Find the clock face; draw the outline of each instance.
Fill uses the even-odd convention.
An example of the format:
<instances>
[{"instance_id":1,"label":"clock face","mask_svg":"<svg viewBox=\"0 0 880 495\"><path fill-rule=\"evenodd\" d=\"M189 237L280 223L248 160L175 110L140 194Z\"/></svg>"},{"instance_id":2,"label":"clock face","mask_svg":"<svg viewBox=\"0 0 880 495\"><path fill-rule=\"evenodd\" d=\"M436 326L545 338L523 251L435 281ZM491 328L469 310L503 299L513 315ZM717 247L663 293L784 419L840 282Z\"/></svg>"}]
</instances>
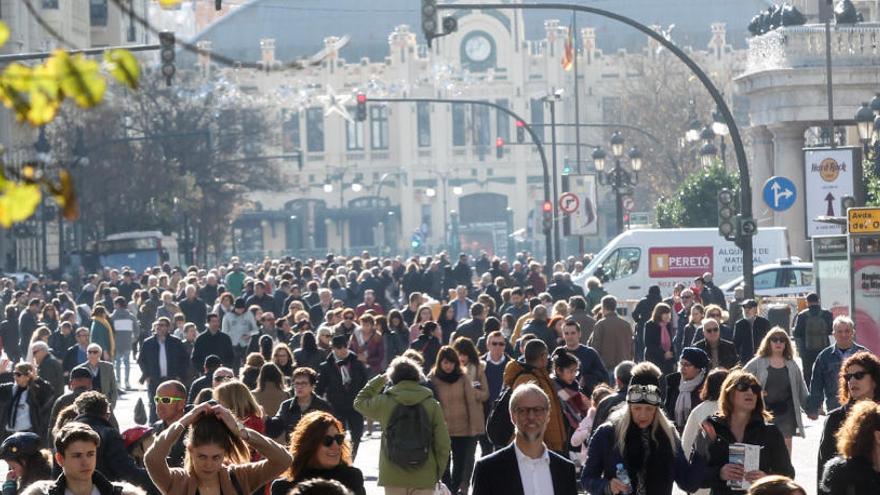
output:
<instances>
[{"instance_id":1,"label":"clock face","mask_svg":"<svg viewBox=\"0 0 880 495\"><path fill-rule=\"evenodd\" d=\"M476 35L469 38L465 43L465 54L472 62L483 62L487 60L491 54L492 50L492 46L490 41L485 35Z\"/></svg>"}]
</instances>

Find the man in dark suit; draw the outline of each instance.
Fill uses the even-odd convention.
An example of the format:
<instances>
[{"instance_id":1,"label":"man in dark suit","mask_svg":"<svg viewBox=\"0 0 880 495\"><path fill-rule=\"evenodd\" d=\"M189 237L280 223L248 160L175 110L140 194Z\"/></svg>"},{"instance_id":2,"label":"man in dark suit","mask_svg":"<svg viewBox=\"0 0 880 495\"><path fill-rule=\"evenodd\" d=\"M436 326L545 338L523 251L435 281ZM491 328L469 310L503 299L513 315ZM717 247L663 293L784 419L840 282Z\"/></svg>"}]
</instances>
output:
<instances>
[{"instance_id":1,"label":"man in dark suit","mask_svg":"<svg viewBox=\"0 0 880 495\"><path fill-rule=\"evenodd\" d=\"M169 334L170 330L170 321L165 317L160 317L155 324L155 335L145 340L137 361L142 371L141 382L146 381L148 389L148 399L151 423L157 421L154 397L159 384L168 380L184 381L186 375L187 367L190 359L181 340Z\"/></svg>"},{"instance_id":2,"label":"man in dark suit","mask_svg":"<svg viewBox=\"0 0 880 495\"><path fill-rule=\"evenodd\" d=\"M753 299L748 299L742 303L743 314L743 318L736 322L734 329L734 335L733 342L736 347L741 363L746 363L751 360L760 345L762 340L771 327L769 320L758 315L758 303Z\"/></svg>"},{"instance_id":3,"label":"man in dark suit","mask_svg":"<svg viewBox=\"0 0 880 495\"><path fill-rule=\"evenodd\" d=\"M472 487L472 495L524 495L528 494L557 495L577 495L577 485L574 466L571 462L547 448L542 441L549 419L550 401L546 394L536 385L530 383L521 385L515 389L510 399L510 415L515 428L515 438L513 443L502 449L477 461L473 474Z\"/></svg>"}]
</instances>

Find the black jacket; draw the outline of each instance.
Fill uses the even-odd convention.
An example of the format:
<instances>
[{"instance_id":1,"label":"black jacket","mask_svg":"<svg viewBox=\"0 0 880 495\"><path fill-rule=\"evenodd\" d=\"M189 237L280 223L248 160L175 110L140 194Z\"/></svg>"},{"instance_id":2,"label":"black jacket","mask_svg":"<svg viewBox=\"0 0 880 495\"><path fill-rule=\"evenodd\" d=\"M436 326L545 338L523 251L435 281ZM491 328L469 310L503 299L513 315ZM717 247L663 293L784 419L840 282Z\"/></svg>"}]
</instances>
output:
<instances>
[{"instance_id":1,"label":"black jacket","mask_svg":"<svg viewBox=\"0 0 880 495\"><path fill-rule=\"evenodd\" d=\"M307 467L300 473L295 480L291 481L285 478L281 478L272 482L271 487L271 495L287 495L297 484L308 480L317 478L338 481L356 495L366 495L363 474L357 467L341 464L331 469L322 469Z\"/></svg>"},{"instance_id":2,"label":"black jacket","mask_svg":"<svg viewBox=\"0 0 880 495\"><path fill-rule=\"evenodd\" d=\"M548 326L548 322L544 320L536 320L534 319L525 324L522 330L522 335L533 334L543 341L546 345L549 353L558 346L559 339L555 331Z\"/></svg>"},{"instance_id":3,"label":"black jacket","mask_svg":"<svg viewBox=\"0 0 880 495\"><path fill-rule=\"evenodd\" d=\"M75 334L72 330L68 335L62 335L59 330L55 330L49 337L48 344L52 353L59 361L64 359L67 351L71 346L76 344Z\"/></svg>"},{"instance_id":4,"label":"black jacket","mask_svg":"<svg viewBox=\"0 0 880 495\"><path fill-rule=\"evenodd\" d=\"M830 460L825 466L820 485L825 493L830 493L836 495L875 495L880 493L880 473L875 471L871 461L861 458L847 459L839 456Z\"/></svg>"},{"instance_id":5,"label":"black jacket","mask_svg":"<svg viewBox=\"0 0 880 495\"><path fill-rule=\"evenodd\" d=\"M167 372L164 376L160 373L159 358L159 343L155 336L151 337L144 341L142 348L137 361L142 371L143 377L149 380L170 379L184 380L186 375L188 363L190 359L186 352L183 343L176 337L172 335L168 335L165 341L167 364Z\"/></svg>"},{"instance_id":6,"label":"black jacket","mask_svg":"<svg viewBox=\"0 0 880 495\"><path fill-rule=\"evenodd\" d=\"M719 357L719 366L727 369L731 369L737 365L740 361L735 347L733 343L722 339L719 342L719 347L718 351ZM707 356L711 359L711 353L707 342L704 338L692 345L706 352Z\"/></svg>"},{"instance_id":7,"label":"black jacket","mask_svg":"<svg viewBox=\"0 0 880 495\"><path fill-rule=\"evenodd\" d=\"M480 337L484 335L483 327L484 325L484 321L480 319L471 318L460 324L450 338L450 343L456 338L462 336L469 338L475 345Z\"/></svg>"},{"instance_id":8,"label":"black jacket","mask_svg":"<svg viewBox=\"0 0 880 495\"><path fill-rule=\"evenodd\" d=\"M317 395L324 396L335 412L342 414L353 410L353 402L358 393L367 384L367 370L364 364L358 360L355 354L349 350L349 355L337 365L335 356L332 352L323 363L319 366L317 383L315 391ZM349 365L350 381L347 385L343 385L340 365Z\"/></svg>"},{"instance_id":9,"label":"black jacket","mask_svg":"<svg viewBox=\"0 0 880 495\"><path fill-rule=\"evenodd\" d=\"M197 297L193 300L183 299L178 304L187 321L195 324L199 332L202 332L205 328L207 313L207 307L205 302Z\"/></svg>"},{"instance_id":10,"label":"black jacket","mask_svg":"<svg viewBox=\"0 0 880 495\"><path fill-rule=\"evenodd\" d=\"M775 474L794 478L795 474L782 434L776 426L764 422L761 418L753 421L746 426L742 442L750 444L761 446L759 469L768 475ZM711 488L713 495L726 495L736 493L727 487L727 482L721 479L720 474L721 468L729 462L729 446L737 441L730 429L727 421L715 415L707 419L714 428L717 435L716 440L709 445L709 459L703 482L703 487Z\"/></svg>"},{"instance_id":11,"label":"black jacket","mask_svg":"<svg viewBox=\"0 0 880 495\"><path fill-rule=\"evenodd\" d=\"M221 331L213 333L208 329L197 336L194 345L191 360L193 368L200 371L204 369L204 361L206 357L213 354L218 356L221 360L224 366L234 369L234 354L233 345L229 336Z\"/></svg>"},{"instance_id":12,"label":"black jacket","mask_svg":"<svg viewBox=\"0 0 880 495\"><path fill-rule=\"evenodd\" d=\"M664 410L667 416L675 423L676 418L675 411L675 406L680 392L679 388L681 383L681 372L675 372L666 376L666 394L664 406ZM700 394L703 385L702 383L691 392L691 407L692 409L701 403ZM685 425L676 425L680 433Z\"/></svg>"},{"instance_id":13,"label":"black jacket","mask_svg":"<svg viewBox=\"0 0 880 495\"><path fill-rule=\"evenodd\" d=\"M410 348L419 351L422 355L424 359L423 368L424 373L428 373L435 363L437 355L441 347L440 342L435 337L422 334L416 340L411 343Z\"/></svg>"},{"instance_id":14,"label":"black jacket","mask_svg":"<svg viewBox=\"0 0 880 495\"><path fill-rule=\"evenodd\" d=\"M307 410L301 409L295 397L282 402L276 415L267 419L266 424L266 435L272 438L276 438L283 432L288 436L296 426L299 420L306 414L313 411L324 411L332 414L332 409L328 403L313 393L311 402Z\"/></svg>"},{"instance_id":15,"label":"black jacket","mask_svg":"<svg viewBox=\"0 0 880 495\"><path fill-rule=\"evenodd\" d=\"M139 492L136 488L126 483L111 482L97 470L92 474L92 483L100 495L140 495L144 492ZM49 480L41 480L33 483L19 493L21 495L65 495L67 484L65 475L61 474L55 481Z\"/></svg>"},{"instance_id":16,"label":"black jacket","mask_svg":"<svg viewBox=\"0 0 880 495\"><path fill-rule=\"evenodd\" d=\"M97 451L97 457L96 470L111 479L127 481L151 491L153 486L145 469L137 466L134 460L126 449L118 428L113 426L110 422L102 417L87 415L76 417L75 421L81 422L91 427L99 436L101 441Z\"/></svg>"},{"instance_id":17,"label":"black jacket","mask_svg":"<svg viewBox=\"0 0 880 495\"><path fill-rule=\"evenodd\" d=\"M79 345L75 344L66 349L64 356L62 366L65 377L67 376L72 369L81 364L87 359L87 357L82 360L84 361L78 361L78 353Z\"/></svg>"},{"instance_id":18,"label":"black jacket","mask_svg":"<svg viewBox=\"0 0 880 495\"><path fill-rule=\"evenodd\" d=\"M705 283L700 295L703 305L706 306L713 304L720 306L723 310L727 311L727 306L726 299L722 290L712 282Z\"/></svg>"},{"instance_id":19,"label":"black jacket","mask_svg":"<svg viewBox=\"0 0 880 495\"><path fill-rule=\"evenodd\" d=\"M735 346L741 362L746 363L753 357L764 337L771 327L770 323L765 317L757 316L753 324L750 324L748 320L744 318L737 321L734 327L734 331L733 342Z\"/></svg>"},{"instance_id":20,"label":"black jacket","mask_svg":"<svg viewBox=\"0 0 880 495\"><path fill-rule=\"evenodd\" d=\"M826 418L822 433L818 452L817 473L818 494L829 493L822 490L821 483L826 463L838 455L836 443L836 435L846 418L853 403L848 403L829 412Z\"/></svg>"},{"instance_id":21,"label":"black jacket","mask_svg":"<svg viewBox=\"0 0 880 495\"><path fill-rule=\"evenodd\" d=\"M672 353L672 357L668 359L664 357L664 351L662 347L661 326L653 320L648 320L644 326L645 360L653 363L659 367L664 375L672 372L675 368L676 358L674 350L673 342L675 330L671 321L667 325L667 331L670 348L669 349Z\"/></svg>"},{"instance_id":22,"label":"black jacket","mask_svg":"<svg viewBox=\"0 0 880 495\"><path fill-rule=\"evenodd\" d=\"M26 402L28 406L30 419L33 432L40 436L43 440L47 439L49 425L48 421L54 401L55 395L50 384L38 377L28 385ZM0 432L0 436L6 438L5 428L10 418L12 403L14 399L14 383L0 384Z\"/></svg>"},{"instance_id":23,"label":"black jacket","mask_svg":"<svg viewBox=\"0 0 880 495\"><path fill-rule=\"evenodd\" d=\"M512 444L478 460L474 468L472 482L472 495L531 495L531 491L527 492L522 485L514 444ZM553 494L558 495L577 495L577 480L574 465L566 459L548 449L548 453L550 460L550 469L553 486Z\"/></svg>"},{"instance_id":24,"label":"black jacket","mask_svg":"<svg viewBox=\"0 0 880 495\"><path fill-rule=\"evenodd\" d=\"M275 307L275 299L268 294L264 294L260 296L253 295L246 299L246 303L249 308L252 305L259 305L263 312L271 312L274 314L276 310Z\"/></svg>"}]
</instances>

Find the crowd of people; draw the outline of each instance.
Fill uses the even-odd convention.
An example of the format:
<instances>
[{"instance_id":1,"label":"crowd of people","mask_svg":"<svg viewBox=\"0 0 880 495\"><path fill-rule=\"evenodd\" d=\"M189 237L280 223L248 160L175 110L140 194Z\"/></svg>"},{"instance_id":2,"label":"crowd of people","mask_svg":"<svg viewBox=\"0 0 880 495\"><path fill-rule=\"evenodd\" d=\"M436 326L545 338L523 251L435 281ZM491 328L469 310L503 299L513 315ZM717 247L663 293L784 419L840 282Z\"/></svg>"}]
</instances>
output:
<instances>
[{"instance_id":1,"label":"crowd of people","mask_svg":"<svg viewBox=\"0 0 880 495\"><path fill-rule=\"evenodd\" d=\"M487 256L376 258L365 252L360 256L302 260L291 258L244 264L237 259L213 268L157 266L139 274L124 266L87 276L80 286L44 279L17 288L11 279L0 280L6 318L0 323L0 458L10 466L3 494L141 495L366 494L364 475L353 465L363 439L381 438L377 483L388 495L530 493L671 495L674 485L690 493L806 494L793 479L792 437L804 435L804 418L827 414L817 464L819 494L880 494L880 359L857 343L853 320L824 310L816 293L806 296L807 307L783 326L771 326L757 302L737 294L728 301L707 273L666 293L654 285L631 313L593 277L583 280L585 261L570 258L547 268L522 253L510 262ZM141 394L146 387L145 424L121 430L114 411L121 394ZM131 384L131 363L140 368L140 384Z\"/></svg>"}]
</instances>

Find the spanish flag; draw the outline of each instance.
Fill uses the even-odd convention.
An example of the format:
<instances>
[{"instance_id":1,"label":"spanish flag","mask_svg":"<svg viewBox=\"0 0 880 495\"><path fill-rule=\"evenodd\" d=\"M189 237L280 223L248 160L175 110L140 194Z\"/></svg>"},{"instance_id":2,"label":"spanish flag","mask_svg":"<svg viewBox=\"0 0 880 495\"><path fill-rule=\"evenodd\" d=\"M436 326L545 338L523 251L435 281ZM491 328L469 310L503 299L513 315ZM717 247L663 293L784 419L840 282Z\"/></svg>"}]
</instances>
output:
<instances>
[{"instance_id":1,"label":"spanish flag","mask_svg":"<svg viewBox=\"0 0 880 495\"><path fill-rule=\"evenodd\" d=\"M569 26L568 35L566 39L565 44L564 52L561 63L564 70L569 71L572 69L575 55L574 50L574 28L573 24Z\"/></svg>"}]
</instances>

